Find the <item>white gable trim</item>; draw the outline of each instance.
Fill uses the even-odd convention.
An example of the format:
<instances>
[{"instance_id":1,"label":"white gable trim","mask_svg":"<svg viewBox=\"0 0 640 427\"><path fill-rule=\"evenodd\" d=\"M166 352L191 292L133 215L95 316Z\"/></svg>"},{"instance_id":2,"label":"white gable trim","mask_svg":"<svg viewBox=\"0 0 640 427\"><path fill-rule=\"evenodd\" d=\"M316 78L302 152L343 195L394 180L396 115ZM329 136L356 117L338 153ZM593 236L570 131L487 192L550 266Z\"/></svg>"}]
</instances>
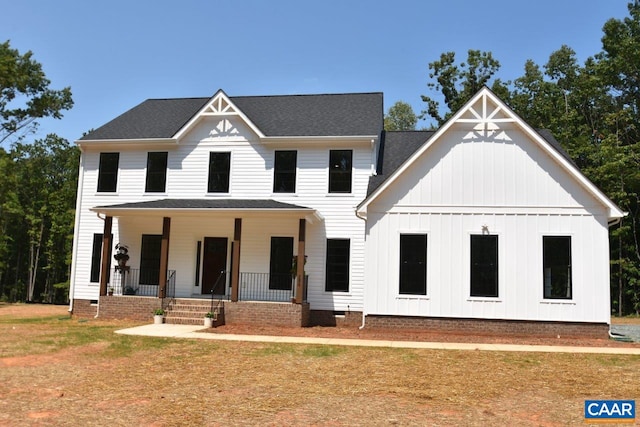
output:
<instances>
[{"instance_id":1,"label":"white gable trim","mask_svg":"<svg viewBox=\"0 0 640 427\"><path fill-rule=\"evenodd\" d=\"M221 88L211 99L211 100L200 109L172 138L178 141L200 121L204 117L219 116L235 116L240 117L251 130L257 134L260 139L264 138L265 136L259 128L236 106L224 92Z\"/></svg>"},{"instance_id":2,"label":"white gable trim","mask_svg":"<svg viewBox=\"0 0 640 427\"><path fill-rule=\"evenodd\" d=\"M411 156L379 187L356 208L356 215L364 219L367 215L367 208L381 194L388 188L432 146L456 123L475 123L474 130L480 130L485 129L489 131L498 130L496 123L514 123L542 149L563 168L608 210L608 217L610 221L624 217L626 213L621 210L576 167L559 153L530 126L525 122L509 107L490 90L485 86L474 96L453 116L424 144ZM482 104L482 111L478 112L473 108L480 100ZM496 107L489 115L488 101L492 102Z\"/></svg>"}]
</instances>

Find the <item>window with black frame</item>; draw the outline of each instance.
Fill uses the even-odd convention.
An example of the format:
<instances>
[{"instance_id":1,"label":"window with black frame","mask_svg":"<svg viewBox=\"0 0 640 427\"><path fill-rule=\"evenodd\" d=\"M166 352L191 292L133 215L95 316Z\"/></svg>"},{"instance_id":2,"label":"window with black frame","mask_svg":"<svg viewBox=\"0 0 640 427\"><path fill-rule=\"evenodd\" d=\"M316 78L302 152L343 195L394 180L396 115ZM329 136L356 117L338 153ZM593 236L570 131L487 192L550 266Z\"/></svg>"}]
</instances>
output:
<instances>
[{"instance_id":1,"label":"window with black frame","mask_svg":"<svg viewBox=\"0 0 640 427\"><path fill-rule=\"evenodd\" d=\"M471 245L470 288L470 295L473 297L498 297L498 235L486 235L471 235Z\"/></svg>"},{"instance_id":2,"label":"window with black frame","mask_svg":"<svg viewBox=\"0 0 640 427\"><path fill-rule=\"evenodd\" d=\"M571 247L571 236L543 236L543 272L544 294L544 299L572 299Z\"/></svg>"},{"instance_id":3,"label":"window with black frame","mask_svg":"<svg viewBox=\"0 0 640 427\"><path fill-rule=\"evenodd\" d=\"M117 188L117 183L119 163L119 153L100 153L97 192L116 192Z\"/></svg>"},{"instance_id":4,"label":"window with black frame","mask_svg":"<svg viewBox=\"0 0 640 427\"><path fill-rule=\"evenodd\" d=\"M335 291L342 292L349 292L349 275L350 253L350 239L327 239L326 262L326 279L325 290L329 292Z\"/></svg>"},{"instance_id":5,"label":"window with black frame","mask_svg":"<svg viewBox=\"0 0 640 427\"><path fill-rule=\"evenodd\" d=\"M229 191L230 160L231 154L230 152L211 152L209 161L208 192L211 193L228 193Z\"/></svg>"},{"instance_id":6,"label":"window with black frame","mask_svg":"<svg viewBox=\"0 0 640 427\"><path fill-rule=\"evenodd\" d=\"M293 244L294 240L293 237L271 237L270 262L269 289L274 290L292 290L292 280Z\"/></svg>"},{"instance_id":7,"label":"window with black frame","mask_svg":"<svg viewBox=\"0 0 640 427\"><path fill-rule=\"evenodd\" d=\"M400 263L399 294L426 295L427 291L427 234L402 234L400 237Z\"/></svg>"},{"instance_id":8,"label":"window with black frame","mask_svg":"<svg viewBox=\"0 0 640 427\"><path fill-rule=\"evenodd\" d=\"M329 177L329 193L350 193L352 189L352 166L353 150L330 150Z\"/></svg>"},{"instance_id":9,"label":"window with black frame","mask_svg":"<svg viewBox=\"0 0 640 427\"><path fill-rule=\"evenodd\" d=\"M168 152L149 152L147 158L147 171L145 185L145 192L166 192L166 184L167 166Z\"/></svg>"},{"instance_id":10,"label":"window with black frame","mask_svg":"<svg viewBox=\"0 0 640 427\"><path fill-rule=\"evenodd\" d=\"M274 178L273 193L295 193L296 189L296 178L297 156L297 151L275 151L274 158Z\"/></svg>"},{"instance_id":11,"label":"window with black frame","mask_svg":"<svg viewBox=\"0 0 640 427\"><path fill-rule=\"evenodd\" d=\"M161 255L162 235L142 235L142 240L140 260L140 271L139 284L154 285L158 285L159 281L160 261Z\"/></svg>"}]
</instances>

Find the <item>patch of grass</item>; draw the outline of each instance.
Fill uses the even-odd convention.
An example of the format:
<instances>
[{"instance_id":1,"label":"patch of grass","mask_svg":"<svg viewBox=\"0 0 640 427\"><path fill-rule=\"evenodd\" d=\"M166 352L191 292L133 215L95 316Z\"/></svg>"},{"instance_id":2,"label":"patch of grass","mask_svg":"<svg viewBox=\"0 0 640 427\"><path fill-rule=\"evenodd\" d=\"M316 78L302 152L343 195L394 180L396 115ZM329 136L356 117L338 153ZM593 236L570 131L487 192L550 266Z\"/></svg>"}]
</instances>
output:
<instances>
[{"instance_id":1,"label":"patch of grass","mask_svg":"<svg viewBox=\"0 0 640 427\"><path fill-rule=\"evenodd\" d=\"M0 331L0 396L5 396L0 413L0 425L27 425L28 421L42 425L274 425L456 425L475 426L498 425L583 425L584 398L636 398L640 381L640 356L428 350L257 343L157 338L117 335L112 331L131 325L92 319L86 322L49 320L41 323L1 323ZM6 357L6 351L21 353L17 358Z\"/></svg>"},{"instance_id":2,"label":"patch of grass","mask_svg":"<svg viewBox=\"0 0 640 427\"><path fill-rule=\"evenodd\" d=\"M327 357L331 357L339 355L345 353L346 349L341 347L325 346L312 346L303 349L302 354L308 357L321 357L319 358Z\"/></svg>"},{"instance_id":3,"label":"patch of grass","mask_svg":"<svg viewBox=\"0 0 640 427\"><path fill-rule=\"evenodd\" d=\"M30 317L16 318L9 316L2 316L0 319L0 324L12 324L14 325L31 324L50 323L58 321L70 321L72 317L68 316L62 317L58 316L36 317Z\"/></svg>"}]
</instances>

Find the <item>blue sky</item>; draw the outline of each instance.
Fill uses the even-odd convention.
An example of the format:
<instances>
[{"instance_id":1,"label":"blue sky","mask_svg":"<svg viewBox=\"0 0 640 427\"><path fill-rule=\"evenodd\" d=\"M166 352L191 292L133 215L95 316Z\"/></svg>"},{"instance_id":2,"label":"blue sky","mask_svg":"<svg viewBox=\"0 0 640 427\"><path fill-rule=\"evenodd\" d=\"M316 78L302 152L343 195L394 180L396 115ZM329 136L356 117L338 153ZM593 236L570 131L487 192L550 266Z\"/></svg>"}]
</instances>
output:
<instances>
[{"instance_id":1,"label":"blue sky","mask_svg":"<svg viewBox=\"0 0 640 427\"><path fill-rule=\"evenodd\" d=\"M36 139L53 132L71 141L81 138L83 132L98 127L147 98L195 97L211 96L220 88L230 96L317 93L384 92L385 110L399 100L410 103L418 114L423 108L420 94L437 95L428 91L428 63L438 59L441 52L455 51L461 61L469 48L490 51L503 64L498 77L507 80L519 77L528 58L543 65L552 52L564 44L574 49L581 62L601 49L602 26L607 19L628 17L627 0L538 0L534 1L500 0L365 1L361 0L285 1L275 0L202 1L128 0L93 1L1 0L0 41L10 39L12 47L24 52L31 50L55 88L71 86L75 105L62 120L42 120Z\"/></svg>"}]
</instances>

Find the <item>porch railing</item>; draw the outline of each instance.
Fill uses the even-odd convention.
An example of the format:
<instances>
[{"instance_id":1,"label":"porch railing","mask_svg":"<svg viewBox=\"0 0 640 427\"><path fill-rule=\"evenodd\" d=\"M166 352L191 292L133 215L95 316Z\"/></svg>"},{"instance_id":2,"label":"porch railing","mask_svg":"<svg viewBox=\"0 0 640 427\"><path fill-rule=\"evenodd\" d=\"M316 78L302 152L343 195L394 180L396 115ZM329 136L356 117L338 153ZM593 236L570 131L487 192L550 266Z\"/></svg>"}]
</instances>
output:
<instances>
[{"instance_id":1,"label":"porch railing","mask_svg":"<svg viewBox=\"0 0 640 427\"><path fill-rule=\"evenodd\" d=\"M246 272L240 274L240 280L238 296L239 300L244 301L260 301L289 302L295 296L296 282L296 278L292 278L290 274L282 274L254 273ZM303 287L303 300L306 301L306 290L309 276L305 276L305 283Z\"/></svg>"},{"instance_id":2,"label":"porch railing","mask_svg":"<svg viewBox=\"0 0 640 427\"><path fill-rule=\"evenodd\" d=\"M115 295L148 296L158 296L158 292L159 270L147 269L141 270L126 267L125 269L117 268L112 269L110 273L110 279L107 287L109 292ZM175 296L175 282L176 270L167 270L167 281L166 296L171 297Z\"/></svg>"}]
</instances>

